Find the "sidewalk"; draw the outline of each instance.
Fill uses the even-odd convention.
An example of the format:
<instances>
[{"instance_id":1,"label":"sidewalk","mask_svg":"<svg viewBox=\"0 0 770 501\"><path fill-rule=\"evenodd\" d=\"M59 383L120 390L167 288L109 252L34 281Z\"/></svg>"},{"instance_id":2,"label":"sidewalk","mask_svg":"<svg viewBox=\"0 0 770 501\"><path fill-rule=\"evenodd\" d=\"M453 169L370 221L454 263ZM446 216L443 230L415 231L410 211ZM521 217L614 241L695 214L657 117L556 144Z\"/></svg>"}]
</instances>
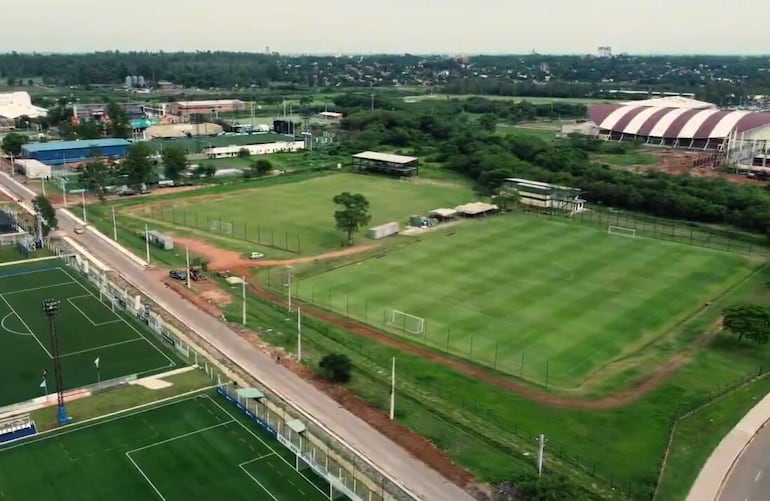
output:
<instances>
[{"instance_id":1,"label":"sidewalk","mask_svg":"<svg viewBox=\"0 0 770 501\"><path fill-rule=\"evenodd\" d=\"M742 453L748 446L751 441L770 420L770 394L768 394L750 410L732 430L725 436L711 455L701 470L687 497L687 501L710 501L717 500L721 489L733 467L738 461Z\"/></svg>"}]
</instances>

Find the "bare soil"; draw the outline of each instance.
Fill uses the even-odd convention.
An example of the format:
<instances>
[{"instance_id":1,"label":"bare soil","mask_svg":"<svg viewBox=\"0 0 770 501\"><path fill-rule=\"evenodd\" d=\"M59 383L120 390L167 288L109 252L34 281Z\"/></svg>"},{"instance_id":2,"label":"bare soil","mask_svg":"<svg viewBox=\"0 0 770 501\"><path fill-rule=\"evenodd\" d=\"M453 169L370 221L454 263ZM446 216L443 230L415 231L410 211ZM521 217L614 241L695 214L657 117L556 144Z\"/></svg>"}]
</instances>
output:
<instances>
[{"instance_id":1,"label":"bare soil","mask_svg":"<svg viewBox=\"0 0 770 501\"><path fill-rule=\"evenodd\" d=\"M651 154L659 158L658 164L641 164L624 166L624 169L628 169L638 173L649 171L660 171L672 174L681 175L686 174L696 177L721 178L732 182L744 184L753 184L763 186L768 183L755 179L748 178L744 175L723 173L717 168L710 165L694 166L698 159L711 155L702 152L680 151L665 151L651 152Z\"/></svg>"},{"instance_id":2,"label":"bare soil","mask_svg":"<svg viewBox=\"0 0 770 501\"><path fill-rule=\"evenodd\" d=\"M254 268L263 267L292 265L333 259L365 252L375 248L375 245L362 245L354 246L313 256L303 257L281 260L250 260L243 257L239 252L223 249L212 244L199 239L174 236L174 240L180 245L187 246L194 254L204 257L209 261L208 269L218 271L224 271L228 270L242 274Z\"/></svg>"}]
</instances>

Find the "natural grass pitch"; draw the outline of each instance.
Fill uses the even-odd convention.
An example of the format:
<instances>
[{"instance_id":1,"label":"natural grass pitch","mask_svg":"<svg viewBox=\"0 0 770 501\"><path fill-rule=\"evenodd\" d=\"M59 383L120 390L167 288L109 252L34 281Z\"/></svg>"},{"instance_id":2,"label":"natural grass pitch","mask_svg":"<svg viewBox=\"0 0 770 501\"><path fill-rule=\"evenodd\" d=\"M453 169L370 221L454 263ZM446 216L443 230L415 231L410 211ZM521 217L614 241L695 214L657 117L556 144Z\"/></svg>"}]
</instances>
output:
<instances>
[{"instance_id":1,"label":"natural grass pitch","mask_svg":"<svg viewBox=\"0 0 770 501\"><path fill-rule=\"evenodd\" d=\"M715 296L750 272L749 260L738 255L650 239L610 235L604 230L523 215L503 215L483 221L468 222L421 236L421 241L383 256L315 275L311 269L299 274L296 293L302 299L342 313L412 339L538 383L567 388L576 386L592 371L618 357L638 349L702 308ZM409 318L402 327L387 312L393 309L425 319L424 328Z\"/></svg>"}]
</instances>

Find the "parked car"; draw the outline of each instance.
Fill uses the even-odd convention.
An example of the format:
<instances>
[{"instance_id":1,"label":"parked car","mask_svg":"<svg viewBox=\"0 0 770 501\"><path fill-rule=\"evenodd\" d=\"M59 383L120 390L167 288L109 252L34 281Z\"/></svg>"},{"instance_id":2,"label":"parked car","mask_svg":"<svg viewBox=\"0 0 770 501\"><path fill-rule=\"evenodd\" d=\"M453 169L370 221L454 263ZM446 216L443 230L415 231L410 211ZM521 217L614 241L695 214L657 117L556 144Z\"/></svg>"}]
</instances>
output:
<instances>
[{"instance_id":1,"label":"parked car","mask_svg":"<svg viewBox=\"0 0 770 501\"><path fill-rule=\"evenodd\" d=\"M175 280L185 280L187 275L183 272L178 270L171 270L169 273L170 278L174 279Z\"/></svg>"},{"instance_id":2,"label":"parked car","mask_svg":"<svg viewBox=\"0 0 770 501\"><path fill-rule=\"evenodd\" d=\"M249 256L249 259L253 260L257 260L261 259L265 257L263 253L254 251L256 252L251 252Z\"/></svg>"}]
</instances>

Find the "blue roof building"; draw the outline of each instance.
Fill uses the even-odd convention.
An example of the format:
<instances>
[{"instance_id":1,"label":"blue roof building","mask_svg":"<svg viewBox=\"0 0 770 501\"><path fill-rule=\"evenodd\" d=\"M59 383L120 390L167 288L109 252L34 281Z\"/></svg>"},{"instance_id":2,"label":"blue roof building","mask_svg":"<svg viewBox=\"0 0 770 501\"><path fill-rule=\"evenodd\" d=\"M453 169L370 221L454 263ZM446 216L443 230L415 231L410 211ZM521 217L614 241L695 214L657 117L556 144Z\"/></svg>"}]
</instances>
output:
<instances>
[{"instance_id":1,"label":"blue roof building","mask_svg":"<svg viewBox=\"0 0 770 501\"><path fill-rule=\"evenodd\" d=\"M100 156L120 158L125 156L131 143L124 139L109 138L101 139L70 141L61 141L42 143L30 143L22 146L21 157L27 159L34 159L48 165L59 165L86 161L94 156L94 151L98 150Z\"/></svg>"}]
</instances>

